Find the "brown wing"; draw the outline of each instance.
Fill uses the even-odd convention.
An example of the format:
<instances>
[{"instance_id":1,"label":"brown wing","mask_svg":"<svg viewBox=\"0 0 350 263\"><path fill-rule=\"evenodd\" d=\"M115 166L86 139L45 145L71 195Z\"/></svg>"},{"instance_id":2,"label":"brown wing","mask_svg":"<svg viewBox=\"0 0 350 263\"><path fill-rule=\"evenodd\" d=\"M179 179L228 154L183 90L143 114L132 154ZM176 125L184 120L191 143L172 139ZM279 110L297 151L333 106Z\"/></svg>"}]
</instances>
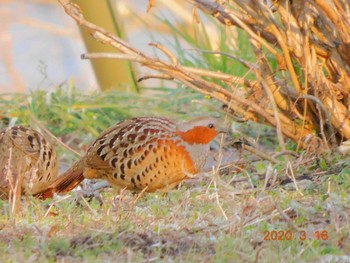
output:
<instances>
[{"instance_id":1,"label":"brown wing","mask_svg":"<svg viewBox=\"0 0 350 263\"><path fill-rule=\"evenodd\" d=\"M86 154L85 163L86 168L96 169L100 170L107 169L114 169L115 164L124 162L127 157L132 156L135 152L140 151L143 146L150 142L168 137L176 136L173 131L174 127L173 123L167 120L160 118L146 118L136 118L123 121L111 127L101 134L92 145Z\"/></svg>"}]
</instances>

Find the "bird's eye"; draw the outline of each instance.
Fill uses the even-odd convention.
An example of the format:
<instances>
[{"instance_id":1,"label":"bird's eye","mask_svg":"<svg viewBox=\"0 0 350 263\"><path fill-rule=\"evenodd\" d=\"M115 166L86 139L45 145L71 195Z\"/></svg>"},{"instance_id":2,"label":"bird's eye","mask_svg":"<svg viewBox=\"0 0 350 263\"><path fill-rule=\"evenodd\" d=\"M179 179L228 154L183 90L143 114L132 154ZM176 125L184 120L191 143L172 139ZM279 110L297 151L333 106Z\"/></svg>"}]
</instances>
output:
<instances>
[{"instance_id":1,"label":"bird's eye","mask_svg":"<svg viewBox=\"0 0 350 263\"><path fill-rule=\"evenodd\" d=\"M211 124L208 124L208 126L210 129L214 128L214 124L213 123L209 123Z\"/></svg>"}]
</instances>

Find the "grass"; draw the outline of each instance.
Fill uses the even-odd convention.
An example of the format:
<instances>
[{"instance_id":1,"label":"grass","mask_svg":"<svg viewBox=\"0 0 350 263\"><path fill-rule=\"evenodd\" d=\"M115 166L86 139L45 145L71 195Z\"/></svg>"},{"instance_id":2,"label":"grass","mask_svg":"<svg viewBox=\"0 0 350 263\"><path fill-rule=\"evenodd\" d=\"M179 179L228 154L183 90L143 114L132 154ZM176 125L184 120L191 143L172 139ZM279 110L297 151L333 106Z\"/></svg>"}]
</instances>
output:
<instances>
[{"instance_id":1,"label":"grass","mask_svg":"<svg viewBox=\"0 0 350 263\"><path fill-rule=\"evenodd\" d=\"M4 262L56 262L108 262L117 260L121 262L252 262L256 261L267 262L275 261L292 262L321 261L332 255L334 260L350 253L349 238L350 198L348 192L350 184L348 161L342 156L334 154L317 157L289 158L296 178L307 177L308 185L298 181L299 192L294 189L294 183L285 179L288 160L284 157L280 157L281 164L272 165L272 170L276 175L276 181L268 180L268 184L264 186L269 164L266 160L248 161L238 169L224 170L214 176L210 173L198 177L167 194L153 193L136 196L126 191L119 194L115 189L105 189L101 195L102 205L95 197L91 200L77 199L75 193L53 200L42 201L29 197L23 200L21 213L14 218L8 214L8 201L0 200L0 253ZM200 100L201 96L189 93L185 90L169 91L163 90L158 98L118 93L83 95L67 84L47 94L41 91L33 92L30 96L16 95L9 100L1 99L1 115L19 123L44 125L69 146L82 152L99 132L120 119L142 114L161 115L182 118L187 110L194 116L206 110L189 103L192 98ZM61 163L67 166L78 157L58 146ZM244 134L261 137L268 136L270 129L247 129ZM165 98L171 95L179 99L173 104L166 103ZM269 152L279 148L275 141L270 140ZM288 231L294 236L291 240L286 240ZM247 156L252 156L248 151L242 153ZM279 236L283 240L270 240Z\"/></svg>"}]
</instances>

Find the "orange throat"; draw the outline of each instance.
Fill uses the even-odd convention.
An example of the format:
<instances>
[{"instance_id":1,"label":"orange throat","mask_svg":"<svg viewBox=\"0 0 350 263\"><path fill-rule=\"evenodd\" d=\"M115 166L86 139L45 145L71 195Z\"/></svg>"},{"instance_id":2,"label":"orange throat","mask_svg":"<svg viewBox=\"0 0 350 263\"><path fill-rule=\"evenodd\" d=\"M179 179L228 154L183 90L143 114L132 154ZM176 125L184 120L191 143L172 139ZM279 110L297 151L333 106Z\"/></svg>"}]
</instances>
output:
<instances>
[{"instance_id":1,"label":"orange throat","mask_svg":"<svg viewBox=\"0 0 350 263\"><path fill-rule=\"evenodd\" d=\"M177 135L178 135L185 141L190 144L207 144L211 142L218 134L219 133L215 130L207 127L197 126L185 132L179 131L177 131Z\"/></svg>"}]
</instances>

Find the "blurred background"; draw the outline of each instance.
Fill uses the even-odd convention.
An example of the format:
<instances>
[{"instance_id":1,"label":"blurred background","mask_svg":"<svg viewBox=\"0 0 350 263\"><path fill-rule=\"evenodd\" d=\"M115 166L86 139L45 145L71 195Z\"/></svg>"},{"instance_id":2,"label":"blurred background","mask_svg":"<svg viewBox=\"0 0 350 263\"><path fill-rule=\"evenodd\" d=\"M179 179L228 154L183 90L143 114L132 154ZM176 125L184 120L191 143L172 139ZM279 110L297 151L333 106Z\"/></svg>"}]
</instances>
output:
<instances>
[{"instance_id":1,"label":"blurred background","mask_svg":"<svg viewBox=\"0 0 350 263\"><path fill-rule=\"evenodd\" d=\"M85 48L78 28L73 20L65 14L63 8L55 1L48 1L0 0L0 46L1 50L0 57L0 92L23 92L33 89L42 88L47 89L56 86L70 78L74 78L77 87L83 89L93 89L97 88L97 83L89 61L84 61L80 60L80 54L84 52Z\"/></svg>"},{"instance_id":2,"label":"blurred background","mask_svg":"<svg viewBox=\"0 0 350 263\"><path fill-rule=\"evenodd\" d=\"M48 89L53 88L69 80L73 80L76 87L80 90L110 89L116 83L127 82L121 85L125 91L131 88L130 79L146 74L148 70L135 65L129 66L132 70L123 72L119 63L125 62L98 61L99 65L91 65L90 61L80 59L80 55L86 52L86 46L96 45L96 41L87 35L83 38L76 23L64 12L63 8L57 1L51 0L0 0L0 89L0 93L17 92L24 92L37 89ZM127 39L132 45L149 54L155 54L152 48L147 43L160 41L164 45L174 42L172 26L186 27L194 23L194 18L188 7L184 3L180 4L175 1L159 0L154 8L147 12L148 0L124 0L106 1L102 0L97 3L101 6L90 8L92 14L99 14L103 17L88 18L103 26L108 28L108 22L102 20L107 17L105 12L94 12L102 9L106 3L112 12L112 20L114 24L109 30L116 30L119 36ZM89 16L89 10L84 8L84 4L92 6L92 1L76 1L83 9L84 15ZM141 85L152 86L161 86L160 80L149 80ZM207 29L213 41L218 33L209 23ZM118 73L124 77L135 72L137 76L132 76L127 80L118 79ZM192 47L184 41L182 44L184 49ZM95 50L95 46L90 46L90 50ZM175 83L168 82L171 87ZM98 43L103 50L104 46ZM106 50L110 52L116 50Z\"/></svg>"}]
</instances>

